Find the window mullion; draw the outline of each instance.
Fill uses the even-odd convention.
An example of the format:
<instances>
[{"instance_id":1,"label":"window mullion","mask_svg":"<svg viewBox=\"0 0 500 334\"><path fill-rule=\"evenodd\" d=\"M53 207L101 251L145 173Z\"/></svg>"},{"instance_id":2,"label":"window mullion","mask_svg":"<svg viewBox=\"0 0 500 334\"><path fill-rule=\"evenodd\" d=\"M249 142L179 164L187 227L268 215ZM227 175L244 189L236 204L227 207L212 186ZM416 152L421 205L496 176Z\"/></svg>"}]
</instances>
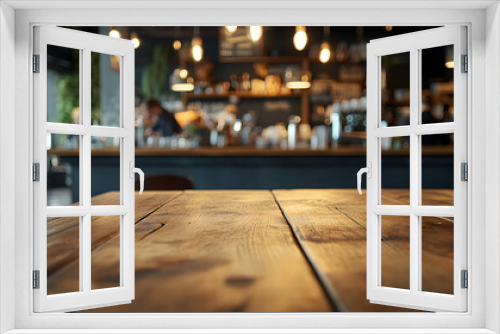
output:
<instances>
[{"instance_id":1,"label":"window mullion","mask_svg":"<svg viewBox=\"0 0 500 334\"><path fill-rule=\"evenodd\" d=\"M82 257L80 274L80 278L83 283L83 291L87 293L91 292L91 216L90 212L91 198L91 134L88 130L82 137L81 158L80 160L82 165L81 172L81 179L83 192L82 197L84 206L90 209L82 219L81 250ZM81 113L80 115L82 124L90 131L91 119L91 55L89 49L83 49L83 65L81 68Z\"/></svg>"},{"instance_id":2,"label":"window mullion","mask_svg":"<svg viewBox=\"0 0 500 334\"><path fill-rule=\"evenodd\" d=\"M421 271L421 236L419 223L420 219L413 210L418 206L420 193L420 181L421 169L419 153L420 151L419 136L412 131L410 134L410 207L411 211L410 216L410 292L415 293L419 290ZM410 52L410 126L413 130L419 123L420 97L420 58L418 49L412 49Z\"/></svg>"}]
</instances>

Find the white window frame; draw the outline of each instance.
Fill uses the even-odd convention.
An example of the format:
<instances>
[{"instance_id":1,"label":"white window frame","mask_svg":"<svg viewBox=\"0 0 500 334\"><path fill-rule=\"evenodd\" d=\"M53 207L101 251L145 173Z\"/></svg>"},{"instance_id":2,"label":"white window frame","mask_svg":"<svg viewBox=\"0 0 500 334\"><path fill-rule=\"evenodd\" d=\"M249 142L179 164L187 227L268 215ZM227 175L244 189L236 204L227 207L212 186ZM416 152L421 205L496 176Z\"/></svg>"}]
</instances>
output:
<instances>
[{"instance_id":1,"label":"white window frame","mask_svg":"<svg viewBox=\"0 0 500 334\"><path fill-rule=\"evenodd\" d=\"M135 277L135 201L133 172L135 156L134 93L135 51L130 41L57 27L43 25L34 27L34 53L39 55L39 72L33 75L34 89L34 142L33 146L34 162L39 164L39 181L33 184L34 202L34 255L33 259L34 269L39 271L39 288L34 290L34 312L66 311L86 309L128 303L134 299ZM80 124L53 123L47 121L47 50L49 45L78 50L80 71L79 79L80 115ZM79 291L52 295L47 295L47 217L74 217L79 219ZM47 206L47 155L46 142L47 134L64 134L79 135L79 159L80 163L79 180L80 199L78 206ZM102 289L91 289L91 257L92 216L111 216L120 216L119 236L120 240L120 274L118 287ZM119 88L120 99L119 112L120 125L116 126L99 126L91 124L91 52L120 57ZM120 143L119 176L120 203L116 205L91 205L91 136L118 138Z\"/></svg>"},{"instance_id":2,"label":"white window frame","mask_svg":"<svg viewBox=\"0 0 500 334\"><path fill-rule=\"evenodd\" d=\"M467 73L461 72L461 55L467 55L466 27L458 26L441 27L418 32L373 40L367 46L367 164L370 169L367 183L367 298L374 303L426 310L464 312L467 308L467 290L461 287L461 270L467 270L467 195L467 182L461 181L461 163L467 163L467 130L466 126L467 108ZM456 65L453 70L454 76L454 122L429 124L422 124L422 65L422 50L448 45L452 45ZM422 291L422 246L421 217L454 217L453 294L446 294ZM454 160L453 164L454 202L453 206L438 206L422 205L422 190L421 135L454 134ZM381 62L382 57L407 52L409 56L410 112L410 125L382 127L381 76L382 69ZM409 289L400 289L381 286L382 266L381 231L382 217L389 215L406 216L409 220ZM409 205L383 205L381 201L382 187L382 150L380 142L384 138L406 136L410 139L409 187L410 199Z\"/></svg>"},{"instance_id":3,"label":"white window frame","mask_svg":"<svg viewBox=\"0 0 500 334\"><path fill-rule=\"evenodd\" d=\"M360 332L410 332L409 328L419 328L419 332L454 332L461 328L467 333L490 333L500 331L500 297L499 278L500 266L498 238L500 234L498 225L500 192L499 114L500 43L499 38L500 21L498 3L466 1L462 2L397 2L371 1L368 8L367 2L338 1L329 3L315 1L293 2L265 1L229 3L154 2L73 2L29 2L5 1L0 4L0 27L5 28L0 30L0 68L11 75L0 77L0 136L3 142L13 143L7 127L12 125L7 121L15 107L15 144L12 148L0 145L0 183L14 185L8 172L15 170L15 212L10 211L5 206L13 188L0 190L2 210L0 214L0 291L2 295L0 306L0 319L6 321L1 325L3 330L16 329L16 333L34 333L38 329L60 329L64 334L83 327L94 333L103 332L107 329L126 329L130 333L145 333L146 329L177 328L192 328L195 333L207 329L217 332L236 332L235 328L255 329L251 332L282 332L286 329L302 328L294 332L342 332L343 328L358 328ZM470 163L469 204L469 233L471 241L468 247L469 254L470 286L468 290L469 310L466 314L447 313L427 314L414 313L396 314L196 314L32 314L31 268L30 249L32 242L31 182L30 175L32 148L32 102L26 98L32 95L31 59L32 27L37 24L68 25L244 25L406 25L439 25L459 24L468 26L470 65L468 108L468 123ZM8 95L12 78L15 78L15 98ZM75 6L60 10L43 10L47 6ZM123 6L149 8L143 10L123 9ZM8 284L15 282L15 291L10 293ZM15 225L9 224L8 218L15 216ZM491 172L486 183L485 170ZM17 7L14 20L12 6ZM132 330L143 324L144 329ZM15 44L15 62L12 48ZM15 242L8 240L15 235Z\"/></svg>"}]
</instances>

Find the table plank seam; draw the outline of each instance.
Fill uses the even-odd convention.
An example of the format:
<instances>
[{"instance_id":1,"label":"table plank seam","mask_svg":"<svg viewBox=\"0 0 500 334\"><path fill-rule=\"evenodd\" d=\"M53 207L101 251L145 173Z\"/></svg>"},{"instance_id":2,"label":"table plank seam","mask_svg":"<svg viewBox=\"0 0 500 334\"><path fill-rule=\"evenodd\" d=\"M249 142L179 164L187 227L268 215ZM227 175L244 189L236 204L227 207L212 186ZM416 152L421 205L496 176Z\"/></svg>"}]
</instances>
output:
<instances>
[{"instance_id":1,"label":"table plank seam","mask_svg":"<svg viewBox=\"0 0 500 334\"><path fill-rule=\"evenodd\" d=\"M290 229L294 238L303 254L306 260L309 264L313 272L317 278L329 301L334 311L341 312L348 312L347 308L341 300L340 296L330 282L328 278L318 265L302 240L304 238L299 228L294 226L291 220L287 215L284 209L281 205L273 190L270 191L273 197L282 214Z\"/></svg>"}]
</instances>

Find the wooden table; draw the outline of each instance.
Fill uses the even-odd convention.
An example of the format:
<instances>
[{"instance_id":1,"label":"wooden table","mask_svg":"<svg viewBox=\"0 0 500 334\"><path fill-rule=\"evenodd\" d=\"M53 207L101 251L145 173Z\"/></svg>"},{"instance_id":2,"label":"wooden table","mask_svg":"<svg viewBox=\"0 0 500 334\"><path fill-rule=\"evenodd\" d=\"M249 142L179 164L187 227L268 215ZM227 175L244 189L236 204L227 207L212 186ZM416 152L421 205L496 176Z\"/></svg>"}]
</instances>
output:
<instances>
[{"instance_id":1,"label":"wooden table","mask_svg":"<svg viewBox=\"0 0 500 334\"><path fill-rule=\"evenodd\" d=\"M311 190L172 191L166 192L145 192L142 196L136 195L136 299L130 304L92 310L98 312L320 312L340 311L363 312L397 312L409 310L372 304L366 299L366 198L353 189ZM426 218L422 220L423 246L423 288L427 291L453 293L453 221L447 218ZM49 273L48 288L50 293L74 291L78 289L78 220L73 218L50 218L48 222L48 245ZM409 226L407 217L388 216L382 218L382 285L387 286L409 288ZM92 289L119 285L119 221L117 217L97 217L92 220ZM404 190L383 190L384 204L403 204L409 195ZM431 190L426 195L449 205L453 203L452 190ZM120 194L111 192L93 198L93 204L113 203Z\"/></svg>"}]
</instances>

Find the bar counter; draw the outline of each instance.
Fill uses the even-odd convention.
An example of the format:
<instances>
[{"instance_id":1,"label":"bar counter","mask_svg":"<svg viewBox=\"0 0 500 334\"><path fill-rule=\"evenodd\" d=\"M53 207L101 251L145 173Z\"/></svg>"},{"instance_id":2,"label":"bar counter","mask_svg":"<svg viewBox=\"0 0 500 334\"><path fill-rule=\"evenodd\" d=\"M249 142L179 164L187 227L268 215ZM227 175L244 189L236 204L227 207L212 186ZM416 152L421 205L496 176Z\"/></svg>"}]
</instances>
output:
<instances>
[{"instance_id":1,"label":"bar counter","mask_svg":"<svg viewBox=\"0 0 500 334\"><path fill-rule=\"evenodd\" d=\"M192 179L195 189L287 189L310 188L356 188L356 174L359 169L366 166L366 147L340 147L334 150L290 150L231 147L222 149L214 148L184 149L173 150L156 148L144 149L136 149L135 165L143 170L147 176L165 174L185 176ZM453 148L436 146L423 150L423 188L436 188L449 189L453 188L452 178L437 177L441 175L453 175ZM119 150L115 148L92 150L92 196L117 189L117 182L111 182L109 175L119 175ZM409 184L409 150L389 150L383 152L382 163L382 175L385 187L394 188L407 188ZM48 155L58 155L61 163L66 163L71 167L73 184L78 184L79 159L78 150L49 150ZM78 198L78 188L74 186L72 198L75 202Z\"/></svg>"},{"instance_id":2,"label":"bar counter","mask_svg":"<svg viewBox=\"0 0 500 334\"><path fill-rule=\"evenodd\" d=\"M253 147L235 146L234 147L218 148L210 148L178 149L156 148L136 148L135 153L136 156L200 156L221 157L242 156L246 157L257 156L277 156L281 157L294 156L299 157L306 156L366 156L366 147L362 146L340 146L334 149L331 148L323 150L303 149L296 149L292 150L276 148L265 148L261 149ZM423 155L436 156L444 156L453 155L453 147L449 146L433 146L423 148ZM97 156L119 156L119 148L103 148L105 149L92 150L92 155ZM78 156L79 152L77 149L66 150L64 149L53 149L48 151L48 155L69 156ZM409 156L409 149L392 150L383 150L383 155L392 156Z\"/></svg>"}]
</instances>

